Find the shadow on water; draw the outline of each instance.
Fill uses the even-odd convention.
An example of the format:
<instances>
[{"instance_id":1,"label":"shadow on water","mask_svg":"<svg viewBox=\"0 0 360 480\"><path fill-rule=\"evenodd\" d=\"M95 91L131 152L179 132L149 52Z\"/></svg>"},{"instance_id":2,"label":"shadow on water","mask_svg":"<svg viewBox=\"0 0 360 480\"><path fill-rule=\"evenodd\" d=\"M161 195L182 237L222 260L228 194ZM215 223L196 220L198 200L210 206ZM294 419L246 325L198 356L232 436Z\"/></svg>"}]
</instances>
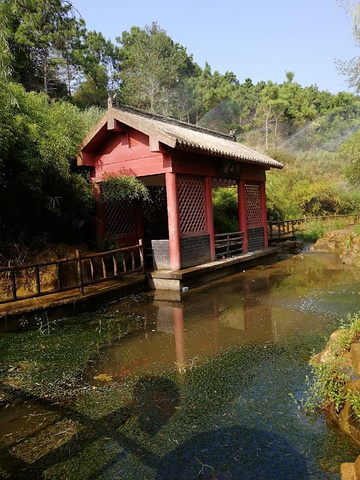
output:
<instances>
[{"instance_id":1,"label":"shadow on water","mask_svg":"<svg viewBox=\"0 0 360 480\"><path fill-rule=\"evenodd\" d=\"M0 413L0 428L4 437L0 447L0 475L5 472L4 478L31 478L185 480L204 478L215 480L240 479L339 479L338 468L340 461L353 461L356 449L345 445L343 453L338 446L346 442L329 431L322 420L316 425L298 411L288 393L302 394L306 388L305 378L309 371L308 363L314 339L330 334L339 316L358 308L358 276L329 257L305 255L269 266L257 268L190 291L181 302L159 301L151 295L110 307L109 312L128 310L144 319L142 331L105 348L83 377L88 390L78 397L56 405L0 382L0 389L23 401L23 406L9 406ZM110 379L109 386L96 379L102 375ZM30 408L26 415L20 412L27 402ZM31 445L35 453L32 457L25 449ZM24 428L25 416L30 423Z\"/></svg>"},{"instance_id":2,"label":"shadow on water","mask_svg":"<svg viewBox=\"0 0 360 480\"><path fill-rule=\"evenodd\" d=\"M73 436L69 440L41 456L38 460L30 463L11 453L18 442L18 440L4 448L0 448L0 478L43 478L43 474L50 468L54 469L65 460L68 462L77 457L86 448L100 439L106 438L108 449L113 449L115 445L121 445L121 451L120 458L131 455L140 457L145 464L156 470L160 463L160 459L137 441L126 436L119 430L128 421L136 423L140 431L151 437L155 435L169 420L174 414L180 403L180 395L176 384L170 380L162 377L149 377L139 379L135 384L131 401L126 405L96 420L71 408L51 405L47 400L40 400L29 395L22 394L24 402L30 402L31 415L39 417L54 414L54 418L45 423L40 421L34 424L34 431L22 438L22 442L35 438L48 430L59 421L59 417L75 422L81 426L80 432ZM84 478L97 478L120 460L116 449L108 462L100 462L98 470L93 468L91 474ZM34 413L36 409L42 408L42 413ZM7 471L6 476L2 477L1 472ZM9 388L0 384L1 389ZM19 413L19 408L15 408L15 413ZM9 414L9 422L14 421ZM63 478L76 478L67 476Z\"/></svg>"},{"instance_id":3,"label":"shadow on water","mask_svg":"<svg viewBox=\"0 0 360 480\"><path fill-rule=\"evenodd\" d=\"M161 461L158 470L157 480L187 480L193 478L199 478L223 480L228 479L247 480L256 479L271 480L300 479L305 480L310 478L305 457L301 454L282 437L274 433L240 426L220 429L195 435L192 439L168 454Z\"/></svg>"},{"instance_id":4,"label":"shadow on water","mask_svg":"<svg viewBox=\"0 0 360 480\"><path fill-rule=\"evenodd\" d=\"M116 465L131 456L141 458L142 463L153 471L156 480L189 480L197 477L211 480L240 479L300 479L307 480L309 477L306 460L291 444L279 435L272 432L241 426L222 428L194 435L191 439L163 456L155 454L135 440L121 433L120 429L127 421L136 422L140 430L150 437L154 437L171 418L180 404L180 395L177 386L169 379L158 377L141 378L135 385L131 402L127 405L96 420L67 408L49 406L47 401L37 402L50 411L55 411L68 419L78 422L85 430L31 464L11 455L12 448L0 449L1 464L10 467L10 475L6 478L41 478L50 466L53 469L66 459L67 463L76 457L88 446L95 443L99 438L107 438L107 448L114 451L107 462L100 463L98 468L93 468L91 474L85 477L90 479L103 478L113 478L114 472L117 478L141 478L117 469ZM39 434L41 425L34 434ZM121 445L121 452L116 446ZM48 424L43 429L50 428Z\"/></svg>"}]
</instances>

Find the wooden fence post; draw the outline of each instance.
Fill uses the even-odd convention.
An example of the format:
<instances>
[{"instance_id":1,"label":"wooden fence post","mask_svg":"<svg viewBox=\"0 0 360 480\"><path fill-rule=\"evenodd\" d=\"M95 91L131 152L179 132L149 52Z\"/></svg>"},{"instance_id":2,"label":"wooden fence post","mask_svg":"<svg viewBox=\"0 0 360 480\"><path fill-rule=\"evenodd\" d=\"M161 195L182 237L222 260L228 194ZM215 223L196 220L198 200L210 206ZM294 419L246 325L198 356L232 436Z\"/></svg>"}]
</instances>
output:
<instances>
[{"instance_id":1,"label":"wooden fence post","mask_svg":"<svg viewBox=\"0 0 360 480\"><path fill-rule=\"evenodd\" d=\"M11 280L12 288L13 299L16 300L17 300L16 284L16 280L15 271L14 269L10 271Z\"/></svg>"},{"instance_id":2,"label":"wooden fence post","mask_svg":"<svg viewBox=\"0 0 360 480\"><path fill-rule=\"evenodd\" d=\"M41 286L40 277L39 266L36 266L35 268L36 286L37 294L40 295L41 293Z\"/></svg>"},{"instance_id":3,"label":"wooden fence post","mask_svg":"<svg viewBox=\"0 0 360 480\"><path fill-rule=\"evenodd\" d=\"M82 272L81 255L79 250L76 250L77 266L78 276L79 292L80 296L83 296L84 295L83 276Z\"/></svg>"},{"instance_id":4,"label":"wooden fence post","mask_svg":"<svg viewBox=\"0 0 360 480\"><path fill-rule=\"evenodd\" d=\"M56 266L56 272L57 278L58 290L61 291L62 287L61 282L60 267L60 263L57 263Z\"/></svg>"}]
</instances>

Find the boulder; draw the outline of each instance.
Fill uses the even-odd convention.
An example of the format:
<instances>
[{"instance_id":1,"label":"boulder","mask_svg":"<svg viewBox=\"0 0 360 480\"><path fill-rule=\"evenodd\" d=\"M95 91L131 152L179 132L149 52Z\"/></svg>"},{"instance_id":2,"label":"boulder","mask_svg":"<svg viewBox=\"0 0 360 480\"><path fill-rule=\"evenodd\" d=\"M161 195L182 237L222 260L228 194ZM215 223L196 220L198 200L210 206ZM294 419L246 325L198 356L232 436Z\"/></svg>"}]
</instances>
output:
<instances>
[{"instance_id":1,"label":"boulder","mask_svg":"<svg viewBox=\"0 0 360 480\"><path fill-rule=\"evenodd\" d=\"M303 241L287 240L286 241L277 243L276 246L280 247L281 252L290 253L296 254L299 253L303 250Z\"/></svg>"},{"instance_id":2,"label":"boulder","mask_svg":"<svg viewBox=\"0 0 360 480\"><path fill-rule=\"evenodd\" d=\"M314 244L313 251L334 254L340 257L344 264L352 266L360 266L360 236L355 234L353 227L345 229L330 231L328 232Z\"/></svg>"}]
</instances>

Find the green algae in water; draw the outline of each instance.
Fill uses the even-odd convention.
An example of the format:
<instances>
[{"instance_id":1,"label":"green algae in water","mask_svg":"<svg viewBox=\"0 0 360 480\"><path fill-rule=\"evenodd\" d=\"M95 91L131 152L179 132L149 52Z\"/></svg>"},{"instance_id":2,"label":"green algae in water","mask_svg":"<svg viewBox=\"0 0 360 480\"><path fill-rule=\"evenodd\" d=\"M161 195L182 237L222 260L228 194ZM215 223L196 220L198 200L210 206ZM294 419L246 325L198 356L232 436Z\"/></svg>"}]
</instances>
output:
<instances>
[{"instance_id":1,"label":"green algae in water","mask_svg":"<svg viewBox=\"0 0 360 480\"><path fill-rule=\"evenodd\" d=\"M3 333L0 339L0 381L4 387L17 389L19 393L56 398L66 395L81 385L83 372L88 363L98 355L101 348L139 329L142 323L139 319L124 315L110 316L99 314L95 320L93 316L84 315L76 319L70 319L57 322L49 322L50 328L45 331L38 329Z\"/></svg>"},{"instance_id":2,"label":"green algae in water","mask_svg":"<svg viewBox=\"0 0 360 480\"><path fill-rule=\"evenodd\" d=\"M93 371L88 369L86 378L91 379L97 368L103 373L117 373L118 366L106 362L119 361L120 369L131 359L131 374L119 377L107 385L88 385L66 401L50 407L55 409L60 427L65 428L60 419L66 419L76 426L72 436L52 451L30 463L15 462L14 476L19 471L48 478L120 478L130 479L255 478L338 479L340 462L355 460L359 450L343 435L328 428L323 417L308 415L299 410L289 393L299 400L306 389L305 378L311 372L307 363L313 349L320 350L341 316L345 317L352 302L346 302L343 313L330 291L339 291L341 285L344 297L352 295L358 280L355 274L323 256L309 255L240 274L189 292L180 307L182 314L182 330L169 321L179 304L164 309L159 302L127 302L126 309L133 312L135 318L152 319L141 332L110 348L118 351L115 356L108 356L108 349L99 350L101 343L110 344L123 335L119 324L111 334L106 334L106 315L100 313L98 324L104 333L102 340L93 344L86 342L75 320L73 332L78 341L71 343L71 329L67 332L69 343L78 352L76 361L67 364L65 375L75 375L78 383L84 371L84 363L101 353ZM4 358L9 365L29 337L23 336L24 340L12 338L13 346L4 351ZM61 371L55 365L35 392L44 392ZM20 356L30 362L46 358L51 363L52 356L29 350L30 356ZM145 363L145 358L156 352L162 354L162 363L155 366ZM3 444L4 450L15 458L16 446L15 442ZM110 308L108 320L121 309L121 304ZM137 348L141 341L144 356L139 359ZM87 354L82 353L78 345L87 345ZM36 382L42 382L41 375L35 374ZM44 432L53 432L44 424ZM152 318L157 315L157 324Z\"/></svg>"}]
</instances>

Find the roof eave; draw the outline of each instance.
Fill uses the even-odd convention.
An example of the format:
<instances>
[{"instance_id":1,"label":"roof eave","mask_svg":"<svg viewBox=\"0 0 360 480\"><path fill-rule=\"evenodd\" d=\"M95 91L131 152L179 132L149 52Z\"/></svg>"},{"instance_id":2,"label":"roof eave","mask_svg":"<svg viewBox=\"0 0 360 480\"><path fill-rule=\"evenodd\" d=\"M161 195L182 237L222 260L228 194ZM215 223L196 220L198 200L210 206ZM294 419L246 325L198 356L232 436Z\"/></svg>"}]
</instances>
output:
<instances>
[{"instance_id":1,"label":"roof eave","mask_svg":"<svg viewBox=\"0 0 360 480\"><path fill-rule=\"evenodd\" d=\"M141 120L136 118L132 115L114 108L112 107L110 111L114 119L121 123L125 124L131 128L140 131L146 135L159 142L172 148L175 148L177 141L176 137L172 135L168 134L164 132L159 132L154 128L152 128L144 124Z\"/></svg>"},{"instance_id":2,"label":"roof eave","mask_svg":"<svg viewBox=\"0 0 360 480\"><path fill-rule=\"evenodd\" d=\"M176 148L182 150L205 154L229 159L250 164L259 165L263 166L267 168L274 168L281 169L285 166L281 163L276 161L269 158L269 161L265 161L254 157L249 157L242 155L238 155L234 153L226 152L204 147L199 145L194 145L181 142L176 142Z\"/></svg>"}]
</instances>

